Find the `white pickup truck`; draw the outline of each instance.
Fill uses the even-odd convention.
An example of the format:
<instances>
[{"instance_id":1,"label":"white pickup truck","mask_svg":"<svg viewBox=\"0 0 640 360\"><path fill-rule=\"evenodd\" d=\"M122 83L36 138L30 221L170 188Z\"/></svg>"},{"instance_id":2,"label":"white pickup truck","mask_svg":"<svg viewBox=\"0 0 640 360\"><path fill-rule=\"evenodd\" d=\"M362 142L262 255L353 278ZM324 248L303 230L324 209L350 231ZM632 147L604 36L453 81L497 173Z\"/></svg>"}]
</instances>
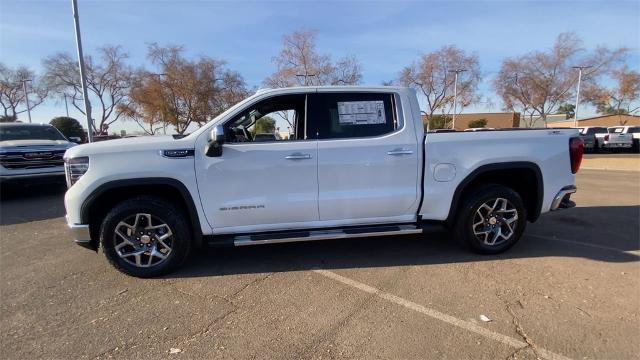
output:
<instances>
[{"instance_id":1,"label":"white pickup truck","mask_svg":"<svg viewBox=\"0 0 640 360\"><path fill-rule=\"evenodd\" d=\"M53 126L46 124L30 124L15 122L11 123L0 123L0 183L24 184L30 182L60 182L64 181L63 155L67 149L76 145L68 140Z\"/></svg>"},{"instance_id":2,"label":"white pickup truck","mask_svg":"<svg viewBox=\"0 0 640 360\"><path fill-rule=\"evenodd\" d=\"M424 133L418 101L414 90L392 87L303 87L261 91L236 105L190 135L177 139L170 136L114 140L77 146L66 151L65 158L68 188L65 198L68 224L78 244L97 250L100 245L109 262L120 271L138 277L152 277L176 270L193 247L225 245L239 246L312 240L416 234L435 224L447 226L459 240L475 252L496 254L513 246L522 235L527 221L534 222L541 213L576 205L570 200L584 148L576 129L503 130L476 132ZM292 132L281 140L255 141L255 123L265 117L289 121Z\"/></svg>"},{"instance_id":3,"label":"white pickup truck","mask_svg":"<svg viewBox=\"0 0 640 360\"><path fill-rule=\"evenodd\" d=\"M631 148L635 152L640 152L640 127L636 126L616 126L607 128L608 133L605 139L607 141L610 148Z\"/></svg>"},{"instance_id":4,"label":"white pickup truck","mask_svg":"<svg viewBox=\"0 0 640 360\"><path fill-rule=\"evenodd\" d=\"M606 148L610 150L623 149L631 149L633 146L633 134L625 132L625 127L619 126L617 127L608 127L608 132L604 137L604 144Z\"/></svg>"}]
</instances>

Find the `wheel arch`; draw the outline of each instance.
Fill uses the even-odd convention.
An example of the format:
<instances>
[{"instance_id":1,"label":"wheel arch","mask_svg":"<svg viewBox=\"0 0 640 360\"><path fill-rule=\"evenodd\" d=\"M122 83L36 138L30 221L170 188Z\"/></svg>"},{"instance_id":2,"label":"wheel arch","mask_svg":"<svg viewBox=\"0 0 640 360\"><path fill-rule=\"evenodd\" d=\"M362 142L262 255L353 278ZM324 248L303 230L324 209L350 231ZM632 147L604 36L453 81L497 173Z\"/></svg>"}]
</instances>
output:
<instances>
[{"instance_id":1,"label":"wheel arch","mask_svg":"<svg viewBox=\"0 0 640 360\"><path fill-rule=\"evenodd\" d=\"M527 213L527 220L534 223L540 215L544 196L544 186L542 173L538 165L532 162L522 161L524 162L510 162L486 164L479 167L474 170L459 183L453 195L446 223L452 224L465 196L477 186L482 184L493 183L506 186L517 192L523 200Z\"/></svg>"},{"instance_id":2,"label":"wheel arch","mask_svg":"<svg viewBox=\"0 0 640 360\"><path fill-rule=\"evenodd\" d=\"M199 248L202 244L202 230L200 226L199 217L195 202L188 189L181 181L171 178L135 178L110 181L99 186L86 198L81 207L81 220L83 224L89 224L91 239L96 242L99 237L99 228L107 212L120 202L132 197L143 195L157 196L175 204L184 210L192 230L192 245Z\"/></svg>"}]
</instances>

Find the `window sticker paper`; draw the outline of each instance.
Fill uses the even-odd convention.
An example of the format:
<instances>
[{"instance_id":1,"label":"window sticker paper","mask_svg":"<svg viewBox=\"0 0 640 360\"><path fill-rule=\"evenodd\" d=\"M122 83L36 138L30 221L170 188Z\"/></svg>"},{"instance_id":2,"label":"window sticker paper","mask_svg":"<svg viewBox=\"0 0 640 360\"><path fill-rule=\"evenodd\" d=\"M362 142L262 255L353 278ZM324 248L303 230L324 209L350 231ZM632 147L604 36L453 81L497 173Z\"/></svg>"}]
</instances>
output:
<instances>
[{"instance_id":1,"label":"window sticker paper","mask_svg":"<svg viewBox=\"0 0 640 360\"><path fill-rule=\"evenodd\" d=\"M361 125L384 124L386 120L384 105L384 101L354 101L350 102L337 102L339 121L340 125Z\"/></svg>"}]
</instances>

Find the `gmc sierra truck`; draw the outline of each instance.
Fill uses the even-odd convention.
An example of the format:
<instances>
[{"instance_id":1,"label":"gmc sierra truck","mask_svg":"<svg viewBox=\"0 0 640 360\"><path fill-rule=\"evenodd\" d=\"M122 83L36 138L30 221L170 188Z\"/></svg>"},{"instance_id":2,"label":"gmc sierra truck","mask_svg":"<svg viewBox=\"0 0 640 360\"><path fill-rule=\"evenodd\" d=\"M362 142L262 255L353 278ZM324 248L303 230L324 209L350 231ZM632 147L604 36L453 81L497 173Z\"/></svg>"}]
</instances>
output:
<instances>
[{"instance_id":1,"label":"gmc sierra truck","mask_svg":"<svg viewBox=\"0 0 640 360\"><path fill-rule=\"evenodd\" d=\"M63 182L65 174L63 160L63 156L66 150L76 145L68 140L53 126L46 124L29 124L13 122L15 123L0 123L0 183L50 182L57 181Z\"/></svg>"},{"instance_id":2,"label":"gmc sierra truck","mask_svg":"<svg viewBox=\"0 0 640 360\"><path fill-rule=\"evenodd\" d=\"M477 253L494 254L507 250L522 236L526 223L535 221L543 213L576 205L569 198L576 191L575 176L582 160L583 144L576 129L500 130L493 131L425 133L417 97L412 89L393 87L303 87L263 90L235 105L187 137L145 137L79 145L64 154L68 187L65 197L67 222L78 244L95 250L100 246L108 261L118 270L137 277L153 277L175 270L186 258L191 249L206 246L240 246L312 240L419 234L427 227L440 224L449 228L457 239ZM291 131L288 139L263 141L254 136L257 121L264 117L290 123Z\"/></svg>"}]
</instances>

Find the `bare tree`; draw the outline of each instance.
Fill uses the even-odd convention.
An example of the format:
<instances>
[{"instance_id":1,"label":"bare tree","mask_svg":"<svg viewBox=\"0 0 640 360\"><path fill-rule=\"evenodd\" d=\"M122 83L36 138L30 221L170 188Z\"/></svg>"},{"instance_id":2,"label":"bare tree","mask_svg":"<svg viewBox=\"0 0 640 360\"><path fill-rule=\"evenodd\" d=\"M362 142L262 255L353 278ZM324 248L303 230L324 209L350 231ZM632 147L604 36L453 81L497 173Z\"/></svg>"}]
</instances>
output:
<instances>
[{"instance_id":1,"label":"bare tree","mask_svg":"<svg viewBox=\"0 0 640 360\"><path fill-rule=\"evenodd\" d=\"M86 56L85 62L86 72L86 83L92 107L92 114L97 118L93 125L95 132L102 133L108 130L109 125L117 121L122 116L121 105L126 105L129 101L128 96L133 74L133 69L125 63L129 56L118 46L105 46L98 50L99 57L95 62L91 56ZM74 57L66 53L59 53L44 59L43 64L45 71L45 81L49 88L62 96L66 95L71 101L73 106L84 115L83 100L77 61Z\"/></svg>"},{"instance_id":2,"label":"bare tree","mask_svg":"<svg viewBox=\"0 0 640 360\"><path fill-rule=\"evenodd\" d=\"M615 86L610 88L594 83L585 85L584 94L584 99L595 106L598 112L602 114L613 114L618 115L631 114L640 109L638 102L640 99L640 73L630 69L625 65L611 72L611 77L615 82Z\"/></svg>"},{"instance_id":3,"label":"bare tree","mask_svg":"<svg viewBox=\"0 0 640 360\"><path fill-rule=\"evenodd\" d=\"M493 85L496 92L501 99L505 110L516 111L530 110L546 123L547 116L557 112L562 105L570 101L574 94L578 73L572 66L577 65L588 65L592 67L583 70L583 82L585 86L597 80L598 76L606 72L616 63L621 60L626 52L624 48L613 50L601 47L590 53L582 49L580 40L574 33L562 33L557 38L553 47L548 51L534 51L519 57L505 59L498 74L494 79Z\"/></svg>"},{"instance_id":4,"label":"bare tree","mask_svg":"<svg viewBox=\"0 0 640 360\"><path fill-rule=\"evenodd\" d=\"M481 77L478 59L475 54L468 55L460 49L453 45L448 45L430 53L422 55L419 60L401 70L398 82L402 85L414 88L424 96L427 107L425 111L430 124L435 114L439 109L444 113L449 113L453 104L455 75L451 71L462 69L467 70L458 74L457 101L459 111L468 106L479 101L478 87Z\"/></svg>"},{"instance_id":5,"label":"bare tree","mask_svg":"<svg viewBox=\"0 0 640 360\"><path fill-rule=\"evenodd\" d=\"M273 62L277 65L277 70L263 82L270 87L309 86L328 85L354 85L359 84L362 78L361 65L355 56L348 56L340 59L334 63L329 54L319 54L316 50L316 36L317 32L308 30L299 30L283 36L283 47L279 55L273 58Z\"/></svg>"},{"instance_id":6,"label":"bare tree","mask_svg":"<svg viewBox=\"0 0 640 360\"><path fill-rule=\"evenodd\" d=\"M165 107L161 80L159 74L151 74L144 70L138 70L133 77L129 95L129 101L125 104L118 104L119 110L122 114L123 118L133 120L146 134L151 135L157 134L159 130L164 129L167 123L164 119Z\"/></svg>"},{"instance_id":7,"label":"bare tree","mask_svg":"<svg viewBox=\"0 0 640 360\"><path fill-rule=\"evenodd\" d=\"M133 119L148 133L156 133L161 125L169 124L181 135L193 124L202 125L233 105L245 97L247 93L244 81L239 73L226 69L224 61L203 57L193 60L186 59L182 54L183 48L179 46L160 46L152 43L149 47L148 56L151 61L158 69L158 74L150 74L143 71L138 72L129 94L130 103L121 105L121 109L127 117Z\"/></svg>"},{"instance_id":8,"label":"bare tree","mask_svg":"<svg viewBox=\"0 0 640 360\"><path fill-rule=\"evenodd\" d=\"M30 80L28 84L29 102L29 110L33 109L44 101L48 94L48 88L41 83L41 79L37 77L33 71L23 66L20 66L14 69L0 63L0 105L3 109L5 118L17 118L17 115L27 111L26 100L24 89L23 80Z\"/></svg>"}]
</instances>

